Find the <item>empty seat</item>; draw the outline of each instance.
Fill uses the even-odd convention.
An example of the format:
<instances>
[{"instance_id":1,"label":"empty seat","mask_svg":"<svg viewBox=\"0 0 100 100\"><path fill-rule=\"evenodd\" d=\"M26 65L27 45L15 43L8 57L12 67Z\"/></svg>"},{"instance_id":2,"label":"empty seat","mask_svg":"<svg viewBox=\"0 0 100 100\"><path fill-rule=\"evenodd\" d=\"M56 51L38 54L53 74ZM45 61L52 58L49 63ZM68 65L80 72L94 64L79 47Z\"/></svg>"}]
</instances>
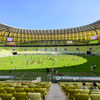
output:
<instances>
[{"instance_id":1,"label":"empty seat","mask_svg":"<svg viewBox=\"0 0 100 100\"><path fill-rule=\"evenodd\" d=\"M28 98L29 96L30 100L41 100L41 94L39 93L28 93Z\"/></svg>"},{"instance_id":2,"label":"empty seat","mask_svg":"<svg viewBox=\"0 0 100 100\"><path fill-rule=\"evenodd\" d=\"M75 94L75 100L88 100L89 97L88 94Z\"/></svg>"},{"instance_id":3,"label":"empty seat","mask_svg":"<svg viewBox=\"0 0 100 100\"><path fill-rule=\"evenodd\" d=\"M9 87L5 89L7 93L15 93L16 92L14 87Z\"/></svg>"},{"instance_id":4,"label":"empty seat","mask_svg":"<svg viewBox=\"0 0 100 100\"><path fill-rule=\"evenodd\" d=\"M100 100L100 94L90 94L90 100Z\"/></svg>"},{"instance_id":5,"label":"empty seat","mask_svg":"<svg viewBox=\"0 0 100 100\"><path fill-rule=\"evenodd\" d=\"M13 95L16 99L17 100L27 100L27 97L25 92L20 93L22 92L17 92L19 93L14 93Z\"/></svg>"},{"instance_id":6,"label":"empty seat","mask_svg":"<svg viewBox=\"0 0 100 100\"><path fill-rule=\"evenodd\" d=\"M0 98L3 100L11 100L13 95L11 94L0 94Z\"/></svg>"},{"instance_id":7,"label":"empty seat","mask_svg":"<svg viewBox=\"0 0 100 100\"><path fill-rule=\"evenodd\" d=\"M80 94L89 94L90 93L90 89L80 89Z\"/></svg>"},{"instance_id":8,"label":"empty seat","mask_svg":"<svg viewBox=\"0 0 100 100\"><path fill-rule=\"evenodd\" d=\"M24 92L24 88L16 88L16 92Z\"/></svg>"},{"instance_id":9,"label":"empty seat","mask_svg":"<svg viewBox=\"0 0 100 100\"><path fill-rule=\"evenodd\" d=\"M32 92L33 94L34 90L33 88L24 88L24 90L26 93L31 92Z\"/></svg>"},{"instance_id":10,"label":"empty seat","mask_svg":"<svg viewBox=\"0 0 100 100\"><path fill-rule=\"evenodd\" d=\"M1 88L0 89L0 93L5 93L5 89L3 87Z\"/></svg>"}]
</instances>

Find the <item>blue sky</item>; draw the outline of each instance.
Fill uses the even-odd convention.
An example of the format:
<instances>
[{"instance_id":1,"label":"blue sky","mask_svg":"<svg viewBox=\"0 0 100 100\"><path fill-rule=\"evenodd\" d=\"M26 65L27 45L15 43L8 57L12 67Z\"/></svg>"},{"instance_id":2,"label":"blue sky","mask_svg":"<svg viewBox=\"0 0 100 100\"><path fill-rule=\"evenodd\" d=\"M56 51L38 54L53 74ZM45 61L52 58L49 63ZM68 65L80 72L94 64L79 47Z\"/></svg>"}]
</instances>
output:
<instances>
[{"instance_id":1,"label":"blue sky","mask_svg":"<svg viewBox=\"0 0 100 100\"><path fill-rule=\"evenodd\" d=\"M32 29L52 29L67 28L76 27L89 24L98 20L100 20L100 0L0 0L0 23L3 23L8 25L11 26L19 28Z\"/></svg>"}]
</instances>

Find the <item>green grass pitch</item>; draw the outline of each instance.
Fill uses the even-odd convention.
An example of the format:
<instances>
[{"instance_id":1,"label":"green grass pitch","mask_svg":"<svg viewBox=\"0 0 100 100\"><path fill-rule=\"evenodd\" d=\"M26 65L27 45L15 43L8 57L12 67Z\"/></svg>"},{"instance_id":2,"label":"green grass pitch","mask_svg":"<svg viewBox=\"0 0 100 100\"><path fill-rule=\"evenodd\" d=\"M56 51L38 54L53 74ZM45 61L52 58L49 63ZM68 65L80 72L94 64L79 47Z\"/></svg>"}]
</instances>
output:
<instances>
[{"instance_id":1,"label":"green grass pitch","mask_svg":"<svg viewBox=\"0 0 100 100\"><path fill-rule=\"evenodd\" d=\"M74 66L83 64L87 62L87 59L84 58L79 56L73 55L17 55L15 56L1 57L0 60L0 70L14 70L29 69L37 69L52 68L60 68L64 67L65 68L69 66Z\"/></svg>"}]
</instances>

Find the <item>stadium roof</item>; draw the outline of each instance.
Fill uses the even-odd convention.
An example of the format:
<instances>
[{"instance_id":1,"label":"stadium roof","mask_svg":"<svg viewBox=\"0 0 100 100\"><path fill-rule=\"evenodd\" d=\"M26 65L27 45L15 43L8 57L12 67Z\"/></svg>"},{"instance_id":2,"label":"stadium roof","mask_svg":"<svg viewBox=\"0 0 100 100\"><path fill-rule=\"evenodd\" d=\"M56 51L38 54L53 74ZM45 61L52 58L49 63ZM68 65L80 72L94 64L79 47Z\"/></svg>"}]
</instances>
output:
<instances>
[{"instance_id":1,"label":"stadium roof","mask_svg":"<svg viewBox=\"0 0 100 100\"><path fill-rule=\"evenodd\" d=\"M87 31L94 30L96 31L96 29L100 29L100 20L95 22L94 23L83 26L73 28L61 29L56 29L42 30L38 30L24 29L12 27L4 24L0 23L0 31L2 31L12 33L20 33L27 34L27 33L31 34L35 33L33 34L37 33L35 34L45 34L56 33L60 34L61 33L74 33Z\"/></svg>"}]
</instances>

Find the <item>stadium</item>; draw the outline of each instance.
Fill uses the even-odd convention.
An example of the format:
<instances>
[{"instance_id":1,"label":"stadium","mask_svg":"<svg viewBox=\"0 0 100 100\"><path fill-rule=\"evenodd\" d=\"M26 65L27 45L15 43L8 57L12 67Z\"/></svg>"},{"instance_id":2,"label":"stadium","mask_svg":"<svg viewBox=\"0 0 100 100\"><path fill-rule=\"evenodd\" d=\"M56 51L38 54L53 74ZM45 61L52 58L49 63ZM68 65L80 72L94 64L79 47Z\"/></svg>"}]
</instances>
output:
<instances>
[{"instance_id":1,"label":"stadium","mask_svg":"<svg viewBox=\"0 0 100 100\"><path fill-rule=\"evenodd\" d=\"M74 28L62 29L39 30L34 30L17 28L13 27L0 23L0 82L0 97L4 100L11 100L12 95L13 96L18 100L26 100L26 94L27 92L30 99L31 100L41 100L38 98L42 98L43 100L47 100L48 96L47 92L50 90L50 86L54 83L58 83L65 96L66 95L68 100L80 100L80 98L83 100L88 100L89 96L92 100L100 100L100 99L95 99L96 97L100 97L98 93L100 93L100 90L89 92L92 90L88 89L86 90L80 89L82 85L82 82L86 82L86 86L89 88L91 84L91 82L96 82L98 86L99 89L100 87L100 65L100 60L99 62L100 56L100 21L97 21L93 23L88 25L87 25ZM33 92L36 97L33 96ZM32 99L32 95L34 98L36 99ZM8 95L4 93L9 93Z\"/></svg>"}]
</instances>

